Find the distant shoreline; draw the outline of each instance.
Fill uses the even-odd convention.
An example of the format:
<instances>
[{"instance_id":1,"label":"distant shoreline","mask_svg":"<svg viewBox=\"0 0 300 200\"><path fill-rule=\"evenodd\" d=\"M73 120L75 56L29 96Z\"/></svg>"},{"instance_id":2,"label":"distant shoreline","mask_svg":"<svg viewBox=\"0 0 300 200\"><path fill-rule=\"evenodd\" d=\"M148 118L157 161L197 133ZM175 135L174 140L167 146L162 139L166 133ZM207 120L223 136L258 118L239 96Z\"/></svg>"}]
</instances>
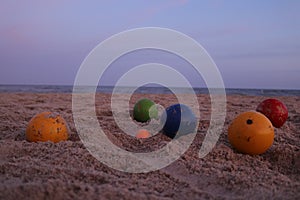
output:
<instances>
[{"instance_id":1,"label":"distant shoreline","mask_svg":"<svg viewBox=\"0 0 300 200\"><path fill-rule=\"evenodd\" d=\"M73 86L69 85L0 85L0 92L3 93L73 93ZM227 95L237 94L241 95L260 96L300 96L300 90L288 89L257 89L229 88L225 89ZM148 86L143 86L134 91L135 93L144 94L170 94L172 93L170 89L164 87ZM98 86L96 92L99 93L106 93L111 94L114 88L113 86ZM196 94L209 94L208 88L192 88ZM133 87L120 87L122 93L127 93L132 90ZM191 90L185 88L181 88L177 87L176 90L180 93L184 93ZM85 86L84 89L90 89L93 87ZM211 89L218 92L218 89Z\"/></svg>"}]
</instances>

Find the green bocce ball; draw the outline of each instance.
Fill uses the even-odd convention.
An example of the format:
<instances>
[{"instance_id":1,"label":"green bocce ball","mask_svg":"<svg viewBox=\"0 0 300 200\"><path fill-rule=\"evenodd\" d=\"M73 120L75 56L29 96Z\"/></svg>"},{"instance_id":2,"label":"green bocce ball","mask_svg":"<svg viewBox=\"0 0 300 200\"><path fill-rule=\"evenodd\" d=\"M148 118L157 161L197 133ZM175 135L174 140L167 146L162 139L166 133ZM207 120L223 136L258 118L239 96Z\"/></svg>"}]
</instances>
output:
<instances>
[{"instance_id":1,"label":"green bocce ball","mask_svg":"<svg viewBox=\"0 0 300 200\"><path fill-rule=\"evenodd\" d=\"M157 120L158 116L158 111L154 102L149 99L145 99L147 98L143 99L142 99L137 102L136 103L134 107L133 116L136 121L141 122L146 122L151 119L156 118Z\"/></svg>"}]
</instances>

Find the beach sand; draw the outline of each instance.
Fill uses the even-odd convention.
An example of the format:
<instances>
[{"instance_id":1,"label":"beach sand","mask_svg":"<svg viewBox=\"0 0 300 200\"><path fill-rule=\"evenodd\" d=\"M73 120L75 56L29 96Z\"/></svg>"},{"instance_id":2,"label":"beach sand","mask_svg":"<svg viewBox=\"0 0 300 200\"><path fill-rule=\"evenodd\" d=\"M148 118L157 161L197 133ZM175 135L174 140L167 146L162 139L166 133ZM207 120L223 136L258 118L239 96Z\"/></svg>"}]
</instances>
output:
<instances>
[{"instance_id":1,"label":"beach sand","mask_svg":"<svg viewBox=\"0 0 300 200\"><path fill-rule=\"evenodd\" d=\"M275 141L271 148L263 155L251 156L238 153L230 146L227 137L227 128L231 121L239 114L245 111L254 110L259 103L269 97L232 95L227 96L227 113L224 127L216 146L206 157L199 159L198 153L210 122L210 99L208 95L198 95L200 111L200 120L197 134L191 146L177 161L162 169L147 173L136 174L117 171L103 164L93 157L85 147L78 136L72 117L72 95L66 93L44 94L16 93L0 93L0 199L199 199L203 198L208 199L300 199L300 97L276 97L285 103L289 111L289 119L281 129L275 129ZM147 139L137 139L124 134L115 123L110 108L110 94L96 94L96 109L100 125L113 143L126 150L136 152L149 152L159 148L171 140L161 134ZM56 143L46 142L30 143L25 140L25 129L30 119L36 114L45 111L59 112L67 120L70 130L70 137L68 141ZM146 94L148 95L135 94L130 101L131 109L135 101L143 97L147 97L164 106L168 106L178 101L171 95Z\"/></svg>"}]
</instances>

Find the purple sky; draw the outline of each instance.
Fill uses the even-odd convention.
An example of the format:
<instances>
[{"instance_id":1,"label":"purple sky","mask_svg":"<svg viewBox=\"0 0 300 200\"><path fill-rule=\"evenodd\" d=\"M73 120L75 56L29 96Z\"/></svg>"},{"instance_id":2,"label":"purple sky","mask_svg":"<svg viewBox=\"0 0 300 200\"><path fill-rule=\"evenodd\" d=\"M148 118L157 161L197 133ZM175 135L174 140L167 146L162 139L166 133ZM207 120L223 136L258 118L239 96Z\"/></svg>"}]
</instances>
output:
<instances>
[{"instance_id":1,"label":"purple sky","mask_svg":"<svg viewBox=\"0 0 300 200\"><path fill-rule=\"evenodd\" d=\"M29 0L25 1L7 0L2 0L0 4L0 84L43 84L72 85L80 65L89 52L99 43L112 35L128 29L151 26L169 28L179 31L195 39L207 50L217 65L222 75L226 88L261 88L300 89L300 1L294 0L278 1L274 0L232 1L219 0L201 1L176 0L164 1L160 0L146 1L139 0L131 1L123 1L111 0L103 1L51 0L39 1ZM157 52L138 52L134 55L128 55L128 58L120 58L107 72L101 80L104 84L113 84L123 72L137 64L156 61L168 64L183 72L194 86L204 86L187 66L177 61L172 60L168 54L157 59Z\"/></svg>"}]
</instances>

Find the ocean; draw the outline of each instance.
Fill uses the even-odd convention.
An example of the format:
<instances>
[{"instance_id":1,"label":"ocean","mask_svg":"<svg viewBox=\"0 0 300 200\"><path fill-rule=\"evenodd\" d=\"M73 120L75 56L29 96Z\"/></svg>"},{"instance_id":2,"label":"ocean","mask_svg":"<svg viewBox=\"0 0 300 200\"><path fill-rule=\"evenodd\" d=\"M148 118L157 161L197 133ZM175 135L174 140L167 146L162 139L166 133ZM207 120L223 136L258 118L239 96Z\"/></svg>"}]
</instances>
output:
<instances>
[{"instance_id":1,"label":"ocean","mask_svg":"<svg viewBox=\"0 0 300 200\"><path fill-rule=\"evenodd\" d=\"M0 93L14 93L16 92L21 93L72 93L73 89L73 86L69 86L47 85L0 85ZM227 95L234 94L254 96L300 96L300 90L296 90L274 89L244 89L226 88L225 90ZM134 92L141 94L169 94L173 92L169 89L164 87L152 87L148 86L146 87L140 87ZM102 93L112 93L114 86L97 86L97 92ZM209 92L207 88L193 88L196 94L208 94ZM122 90L124 92L129 91L133 88L127 87L123 87ZM184 88L177 88L177 91L182 91L183 94L187 90Z\"/></svg>"}]
</instances>

